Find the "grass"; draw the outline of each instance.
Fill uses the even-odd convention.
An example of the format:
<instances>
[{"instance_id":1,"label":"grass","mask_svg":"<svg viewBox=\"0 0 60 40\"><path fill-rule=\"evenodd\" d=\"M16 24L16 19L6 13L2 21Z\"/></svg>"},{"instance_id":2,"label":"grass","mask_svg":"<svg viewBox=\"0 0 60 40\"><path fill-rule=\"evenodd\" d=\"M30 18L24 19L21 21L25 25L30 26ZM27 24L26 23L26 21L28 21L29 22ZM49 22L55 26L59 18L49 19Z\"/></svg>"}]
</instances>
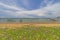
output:
<instances>
[{"instance_id":1,"label":"grass","mask_svg":"<svg viewBox=\"0 0 60 40\"><path fill-rule=\"evenodd\" d=\"M24 27L12 29L6 28L0 28L0 40L60 40L60 27L35 27L27 26L29 27L26 26Z\"/></svg>"}]
</instances>

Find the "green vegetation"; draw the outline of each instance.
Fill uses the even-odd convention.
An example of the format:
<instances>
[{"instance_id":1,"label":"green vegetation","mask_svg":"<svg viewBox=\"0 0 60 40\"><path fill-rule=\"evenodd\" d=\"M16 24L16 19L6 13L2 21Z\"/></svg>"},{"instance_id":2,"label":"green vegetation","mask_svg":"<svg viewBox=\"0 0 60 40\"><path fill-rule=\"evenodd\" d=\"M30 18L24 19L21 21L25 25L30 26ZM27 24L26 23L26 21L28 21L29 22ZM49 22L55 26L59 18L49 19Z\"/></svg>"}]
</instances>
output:
<instances>
[{"instance_id":1,"label":"green vegetation","mask_svg":"<svg viewBox=\"0 0 60 40\"><path fill-rule=\"evenodd\" d=\"M56 27L55 28L53 27L31 27L27 26L29 27L25 27L13 29L4 28L0 28L0 40L60 40L60 29Z\"/></svg>"}]
</instances>

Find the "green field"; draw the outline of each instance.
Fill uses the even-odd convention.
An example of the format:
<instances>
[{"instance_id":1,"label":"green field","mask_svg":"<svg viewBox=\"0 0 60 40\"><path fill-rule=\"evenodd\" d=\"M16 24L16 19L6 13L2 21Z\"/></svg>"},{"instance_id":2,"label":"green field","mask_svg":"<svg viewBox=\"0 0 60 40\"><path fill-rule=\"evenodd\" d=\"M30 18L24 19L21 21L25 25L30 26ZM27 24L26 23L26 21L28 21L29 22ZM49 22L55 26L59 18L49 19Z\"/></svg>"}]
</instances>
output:
<instances>
[{"instance_id":1,"label":"green field","mask_svg":"<svg viewBox=\"0 0 60 40\"><path fill-rule=\"evenodd\" d=\"M0 40L60 40L60 27L34 27L28 26L30 27L24 27L12 29L4 28L0 28Z\"/></svg>"}]
</instances>

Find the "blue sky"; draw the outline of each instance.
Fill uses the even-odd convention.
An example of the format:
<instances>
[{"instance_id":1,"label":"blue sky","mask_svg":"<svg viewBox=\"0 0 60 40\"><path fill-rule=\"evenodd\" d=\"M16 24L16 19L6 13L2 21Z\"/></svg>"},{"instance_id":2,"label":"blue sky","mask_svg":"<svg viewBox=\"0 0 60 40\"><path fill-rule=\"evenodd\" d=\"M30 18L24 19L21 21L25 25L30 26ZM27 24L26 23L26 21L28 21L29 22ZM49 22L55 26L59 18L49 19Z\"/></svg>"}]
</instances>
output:
<instances>
[{"instance_id":1,"label":"blue sky","mask_svg":"<svg viewBox=\"0 0 60 40\"><path fill-rule=\"evenodd\" d=\"M60 0L0 0L0 19L1 17L4 18L33 18L46 17L52 17L50 18L55 17L59 17L60 15Z\"/></svg>"}]
</instances>

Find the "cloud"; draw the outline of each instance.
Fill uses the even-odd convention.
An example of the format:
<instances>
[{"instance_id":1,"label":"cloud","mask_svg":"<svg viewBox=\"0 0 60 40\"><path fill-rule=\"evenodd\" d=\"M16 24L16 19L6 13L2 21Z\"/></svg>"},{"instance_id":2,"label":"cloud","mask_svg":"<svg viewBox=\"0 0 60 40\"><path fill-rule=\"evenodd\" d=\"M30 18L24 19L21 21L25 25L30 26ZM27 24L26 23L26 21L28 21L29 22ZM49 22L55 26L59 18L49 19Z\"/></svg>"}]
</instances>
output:
<instances>
[{"instance_id":1,"label":"cloud","mask_svg":"<svg viewBox=\"0 0 60 40\"><path fill-rule=\"evenodd\" d=\"M55 17L60 16L60 3L58 3L52 4L53 1L50 2L50 3L45 0L46 1L43 1L43 4L42 2L40 6L43 6L41 8L34 10L27 10L21 7L20 9L18 6L10 5L5 4L0 2L0 6L4 6L3 7L7 9L8 7L8 10L3 10L5 9L1 10L0 9L0 13L3 12L4 13L5 11L5 14L10 15L16 17L30 17L28 18L38 16L39 17L40 16L51 17ZM46 3L46 6L43 7L44 2ZM27 5L27 4L28 3L24 4ZM0 8L1 8L2 7L0 7ZM11 10L10 11L10 9L11 9ZM51 15L50 16L50 14L51 14Z\"/></svg>"},{"instance_id":2,"label":"cloud","mask_svg":"<svg viewBox=\"0 0 60 40\"><path fill-rule=\"evenodd\" d=\"M47 5L46 7L35 10L27 11L23 11L19 12L19 11L15 13L18 13L19 15L24 14L31 14L32 16L32 14L40 16L45 16L50 17L48 16L52 17L56 17L60 16L60 3L56 3L53 5ZM51 14L51 15L48 13L49 11ZM48 15L47 16L47 14L48 14Z\"/></svg>"},{"instance_id":3,"label":"cloud","mask_svg":"<svg viewBox=\"0 0 60 40\"><path fill-rule=\"evenodd\" d=\"M60 8L60 3L56 3L53 5L51 5L44 8L45 9L47 10L45 11L52 11L52 15L50 16L58 17L56 16L60 16L60 10L59 12Z\"/></svg>"},{"instance_id":4,"label":"cloud","mask_svg":"<svg viewBox=\"0 0 60 40\"><path fill-rule=\"evenodd\" d=\"M6 5L6 4L0 2L0 6L2 6L6 8L17 10L23 10L15 6Z\"/></svg>"}]
</instances>

